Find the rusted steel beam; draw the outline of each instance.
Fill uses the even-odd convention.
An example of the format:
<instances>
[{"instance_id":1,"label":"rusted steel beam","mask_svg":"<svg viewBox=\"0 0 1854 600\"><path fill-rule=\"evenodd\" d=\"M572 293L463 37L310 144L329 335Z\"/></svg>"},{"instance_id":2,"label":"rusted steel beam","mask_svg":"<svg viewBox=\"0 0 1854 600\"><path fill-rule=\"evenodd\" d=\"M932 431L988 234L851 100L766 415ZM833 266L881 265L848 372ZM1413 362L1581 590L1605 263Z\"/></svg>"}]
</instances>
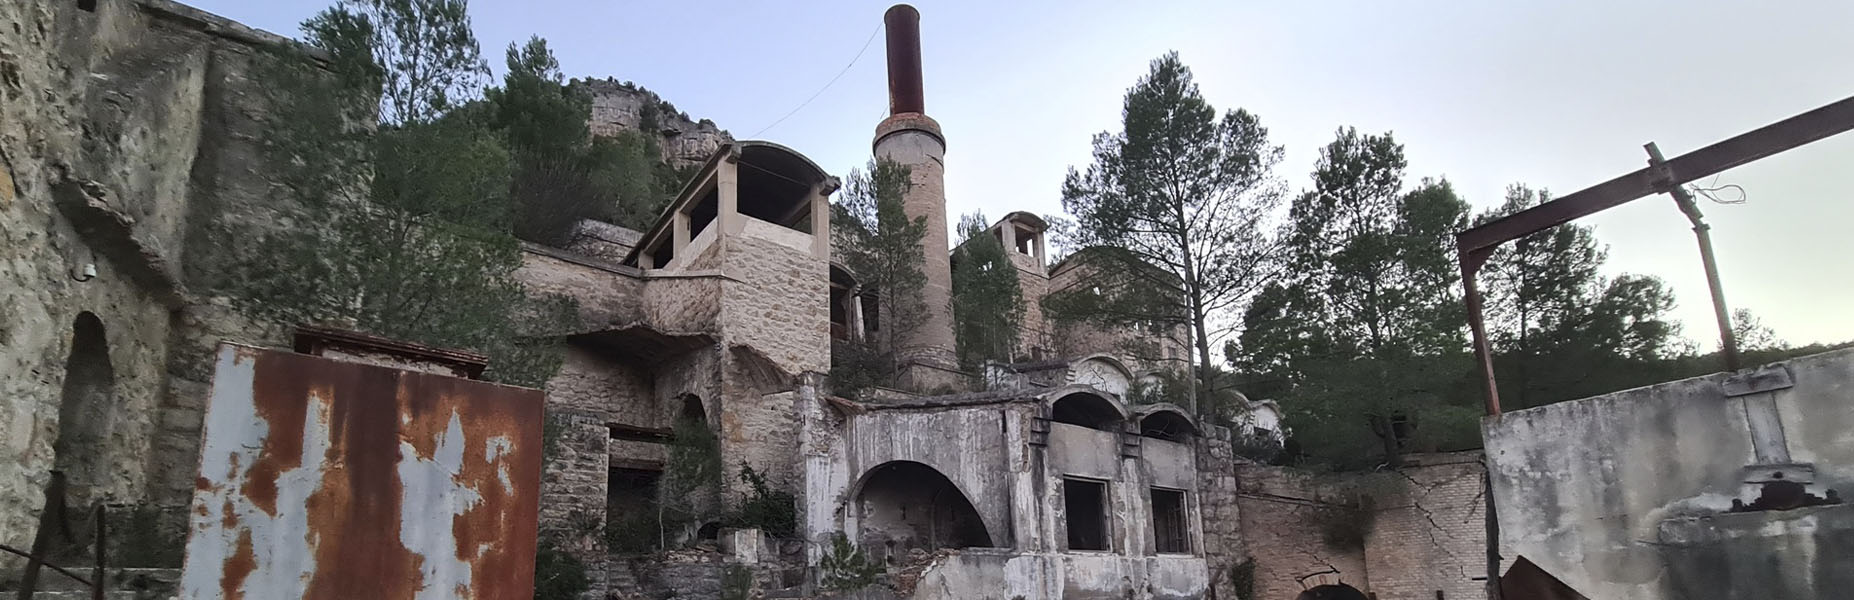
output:
<instances>
[{"instance_id":1,"label":"rusted steel beam","mask_svg":"<svg viewBox=\"0 0 1854 600\"><path fill-rule=\"evenodd\" d=\"M1482 299L1478 291L1477 274L1496 248L1505 243L1655 193L1675 193L1685 183L1854 129L1854 97L1850 97L1662 162L1652 155L1650 166L1465 231L1457 234L1457 247L1474 347L1485 377L1486 411L1489 416L1501 414L1490 346L1482 314ZM1687 203L1680 206L1694 222L1701 239L1703 259L1711 263L1709 238L1697 216L1697 208ZM1714 292L1715 310L1724 310L1723 297L1716 281L1716 266L1708 269ZM1730 338L1728 318L1720 318L1725 340ZM1736 369L1735 347L1727 362Z\"/></svg>"},{"instance_id":2,"label":"rusted steel beam","mask_svg":"<svg viewBox=\"0 0 1854 600\"><path fill-rule=\"evenodd\" d=\"M886 32L887 60L891 115L907 113L924 113L924 100L919 22L920 13L908 4L897 4L886 11L884 19Z\"/></svg>"},{"instance_id":3,"label":"rusted steel beam","mask_svg":"<svg viewBox=\"0 0 1854 600\"><path fill-rule=\"evenodd\" d=\"M1644 168L1515 214L1458 233L1458 250L1462 252L1489 250L1506 242L1610 208L1644 196L1665 191L1664 186L1674 186L1705 177L1843 132L1854 129L1854 96L1830 104L1705 147L1667 161L1666 170L1672 181L1657 181L1654 167Z\"/></svg>"}]
</instances>

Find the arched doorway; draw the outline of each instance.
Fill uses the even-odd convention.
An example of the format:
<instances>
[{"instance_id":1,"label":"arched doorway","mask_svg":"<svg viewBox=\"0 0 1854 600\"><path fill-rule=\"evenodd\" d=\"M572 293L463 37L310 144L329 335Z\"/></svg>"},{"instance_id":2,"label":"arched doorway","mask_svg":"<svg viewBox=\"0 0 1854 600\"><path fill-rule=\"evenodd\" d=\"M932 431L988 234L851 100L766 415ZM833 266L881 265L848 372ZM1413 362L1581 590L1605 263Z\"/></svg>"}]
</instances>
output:
<instances>
[{"instance_id":1,"label":"arched doorway","mask_svg":"<svg viewBox=\"0 0 1854 600\"><path fill-rule=\"evenodd\" d=\"M931 466L911 461L892 461L875 467L866 473L855 500L859 546L867 553L892 564L915 549L929 550L944 548L990 547L992 542L981 517L972 504L953 482Z\"/></svg>"},{"instance_id":2,"label":"arched doorway","mask_svg":"<svg viewBox=\"0 0 1854 600\"><path fill-rule=\"evenodd\" d=\"M1297 596L1295 600L1369 600L1365 594L1353 587L1345 584L1328 584L1313 587L1304 591Z\"/></svg>"},{"instance_id":3,"label":"arched doorway","mask_svg":"<svg viewBox=\"0 0 1854 600\"><path fill-rule=\"evenodd\" d=\"M74 321L72 344L65 365L65 374L62 386L57 435L54 444L54 468L64 473L68 484L67 503L73 510L82 510L100 498L100 490L105 484L104 449L108 446L111 420L115 410L114 395L115 380L103 324L95 314L83 311Z\"/></svg>"}]
</instances>

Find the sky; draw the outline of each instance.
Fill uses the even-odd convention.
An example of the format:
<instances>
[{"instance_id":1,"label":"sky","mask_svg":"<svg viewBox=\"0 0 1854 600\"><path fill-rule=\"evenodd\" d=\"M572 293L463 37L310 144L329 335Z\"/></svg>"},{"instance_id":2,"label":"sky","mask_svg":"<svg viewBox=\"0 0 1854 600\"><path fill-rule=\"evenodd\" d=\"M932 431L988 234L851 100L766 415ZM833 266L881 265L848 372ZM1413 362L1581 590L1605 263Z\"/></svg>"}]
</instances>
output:
<instances>
[{"instance_id":1,"label":"sky","mask_svg":"<svg viewBox=\"0 0 1854 600\"><path fill-rule=\"evenodd\" d=\"M946 182L949 213L1061 212L1059 186L1069 167L1086 168L1093 134L1119 129L1122 97L1154 58L1175 49L1192 69L1206 99L1221 110L1243 108L1257 114L1287 154L1278 171L1293 190L1306 189L1318 150L1343 126L1393 134L1405 146L1410 184L1422 177L1446 177L1478 211L1499 204L1508 185L1519 182L1565 195L1645 166L1644 143L1653 141L1669 158L1854 94L1853 2L1843 0L1745 1L1397 2L969 2L919 0L927 113L941 124L947 137ZM887 108L881 18L889 3L842 0L760 1L475 0L470 7L476 33L497 73L505 46L537 34L547 39L568 77L616 77L654 90L696 119L711 118L739 139L767 139L795 148L840 177L869 160L872 132ZM1844 134L1726 172L1706 185L1742 185L1747 201L1732 206L1700 200L1712 233L1728 305L1749 309L1781 338L1794 344L1854 340L1854 203L1835 177L1854 160L1854 134ZM1651 196L1582 220L1608 249L1607 271L1659 276L1679 300L1673 315L1701 351L1717 347L1717 332L1694 236L1670 197ZM327 0L184 0L251 26L294 37L299 22L331 3Z\"/></svg>"}]
</instances>

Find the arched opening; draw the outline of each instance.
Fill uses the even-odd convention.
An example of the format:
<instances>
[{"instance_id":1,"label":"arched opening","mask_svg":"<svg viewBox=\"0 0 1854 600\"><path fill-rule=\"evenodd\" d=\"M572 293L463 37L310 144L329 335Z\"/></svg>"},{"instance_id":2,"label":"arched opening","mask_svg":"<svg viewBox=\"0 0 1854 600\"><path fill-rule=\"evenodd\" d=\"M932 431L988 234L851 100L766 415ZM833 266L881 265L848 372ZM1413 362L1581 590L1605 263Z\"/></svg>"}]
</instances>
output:
<instances>
[{"instance_id":1,"label":"arched opening","mask_svg":"<svg viewBox=\"0 0 1854 600\"><path fill-rule=\"evenodd\" d=\"M103 457L110 433L110 421L114 411L114 371L110 359L103 324L94 313L83 312L75 319L71 349L65 364L65 375L62 387L57 436L54 445L54 468L64 473L68 484L67 504L80 510L97 500L97 489L103 486Z\"/></svg>"},{"instance_id":2,"label":"arched opening","mask_svg":"<svg viewBox=\"0 0 1854 600\"><path fill-rule=\"evenodd\" d=\"M1141 435L1145 437L1183 443L1189 441L1191 435L1195 432L1195 428L1191 421L1182 414L1169 410L1159 410L1145 415L1139 421Z\"/></svg>"},{"instance_id":3,"label":"arched opening","mask_svg":"<svg viewBox=\"0 0 1854 600\"><path fill-rule=\"evenodd\" d=\"M1295 600L1369 600L1366 595L1354 587L1344 584L1328 584L1313 587L1304 591L1297 596Z\"/></svg>"},{"instance_id":4,"label":"arched opening","mask_svg":"<svg viewBox=\"0 0 1854 600\"><path fill-rule=\"evenodd\" d=\"M1097 395L1085 392L1076 392L1064 396L1056 401L1051 408L1051 419L1056 422L1065 423L1104 431L1115 432L1119 431L1119 423L1123 420L1123 416L1112 401Z\"/></svg>"},{"instance_id":5,"label":"arched opening","mask_svg":"<svg viewBox=\"0 0 1854 600\"><path fill-rule=\"evenodd\" d=\"M910 461L893 461L875 467L865 474L854 507L858 516L857 533L860 546L866 553L892 564L916 548L928 551L945 548L992 547L992 541L978 512L956 485L938 471L924 464Z\"/></svg>"},{"instance_id":6,"label":"arched opening","mask_svg":"<svg viewBox=\"0 0 1854 600\"><path fill-rule=\"evenodd\" d=\"M700 398L692 394L686 394L681 397L681 407L677 417L679 423L707 424L705 408Z\"/></svg>"}]
</instances>

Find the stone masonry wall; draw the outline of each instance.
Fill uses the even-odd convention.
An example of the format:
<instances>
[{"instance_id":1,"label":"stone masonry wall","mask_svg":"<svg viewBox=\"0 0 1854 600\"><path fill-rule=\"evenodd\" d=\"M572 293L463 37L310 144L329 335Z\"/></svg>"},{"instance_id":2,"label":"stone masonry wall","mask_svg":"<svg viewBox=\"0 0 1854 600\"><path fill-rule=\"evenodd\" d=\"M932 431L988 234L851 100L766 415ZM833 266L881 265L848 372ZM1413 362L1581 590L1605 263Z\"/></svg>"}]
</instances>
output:
<instances>
[{"instance_id":1,"label":"stone masonry wall","mask_svg":"<svg viewBox=\"0 0 1854 600\"><path fill-rule=\"evenodd\" d=\"M101 2L91 11L65 1L29 0L0 5L0 114L0 306L0 409L0 543L27 546L61 429L97 430L108 441L97 448L101 482L94 499L143 505L186 498L197 461L198 414L210 368L195 351L169 351L170 344L209 345L208 336L239 336L240 341L270 343L275 338L234 318L206 328L199 315L228 312L223 304L189 295L183 281L192 271L181 260L209 261L215 254L193 250L203 197L224 190L228 181L262 181L253 156L230 162L212 154L249 148L252 140L227 135L258 120L261 110L229 110L254 89L246 74L254 48L276 38L163 0ZM73 321L87 311L103 323L114 378L107 414L85 415L82 423L60 423L59 404ZM81 276L84 265L95 265L95 277Z\"/></svg>"},{"instance_id":2,"label":"stone masonry wall","mask_svg":"<svg viewBox=\"0 0 1854 600\"><path fill-rule=\"evenodd\" d=\"M1196 438L1196 464L1198 471L1198 502L1202 524L1203 552L1208 564L1211 584L1217 598L1237 598L1230 576L1231 569L1248 560L1248 548L1243 534L1235 469L1235 458L1230 442L1230 430L1217 426L1207 426L1205 434Z\"/></svg>"}]
</instances>

